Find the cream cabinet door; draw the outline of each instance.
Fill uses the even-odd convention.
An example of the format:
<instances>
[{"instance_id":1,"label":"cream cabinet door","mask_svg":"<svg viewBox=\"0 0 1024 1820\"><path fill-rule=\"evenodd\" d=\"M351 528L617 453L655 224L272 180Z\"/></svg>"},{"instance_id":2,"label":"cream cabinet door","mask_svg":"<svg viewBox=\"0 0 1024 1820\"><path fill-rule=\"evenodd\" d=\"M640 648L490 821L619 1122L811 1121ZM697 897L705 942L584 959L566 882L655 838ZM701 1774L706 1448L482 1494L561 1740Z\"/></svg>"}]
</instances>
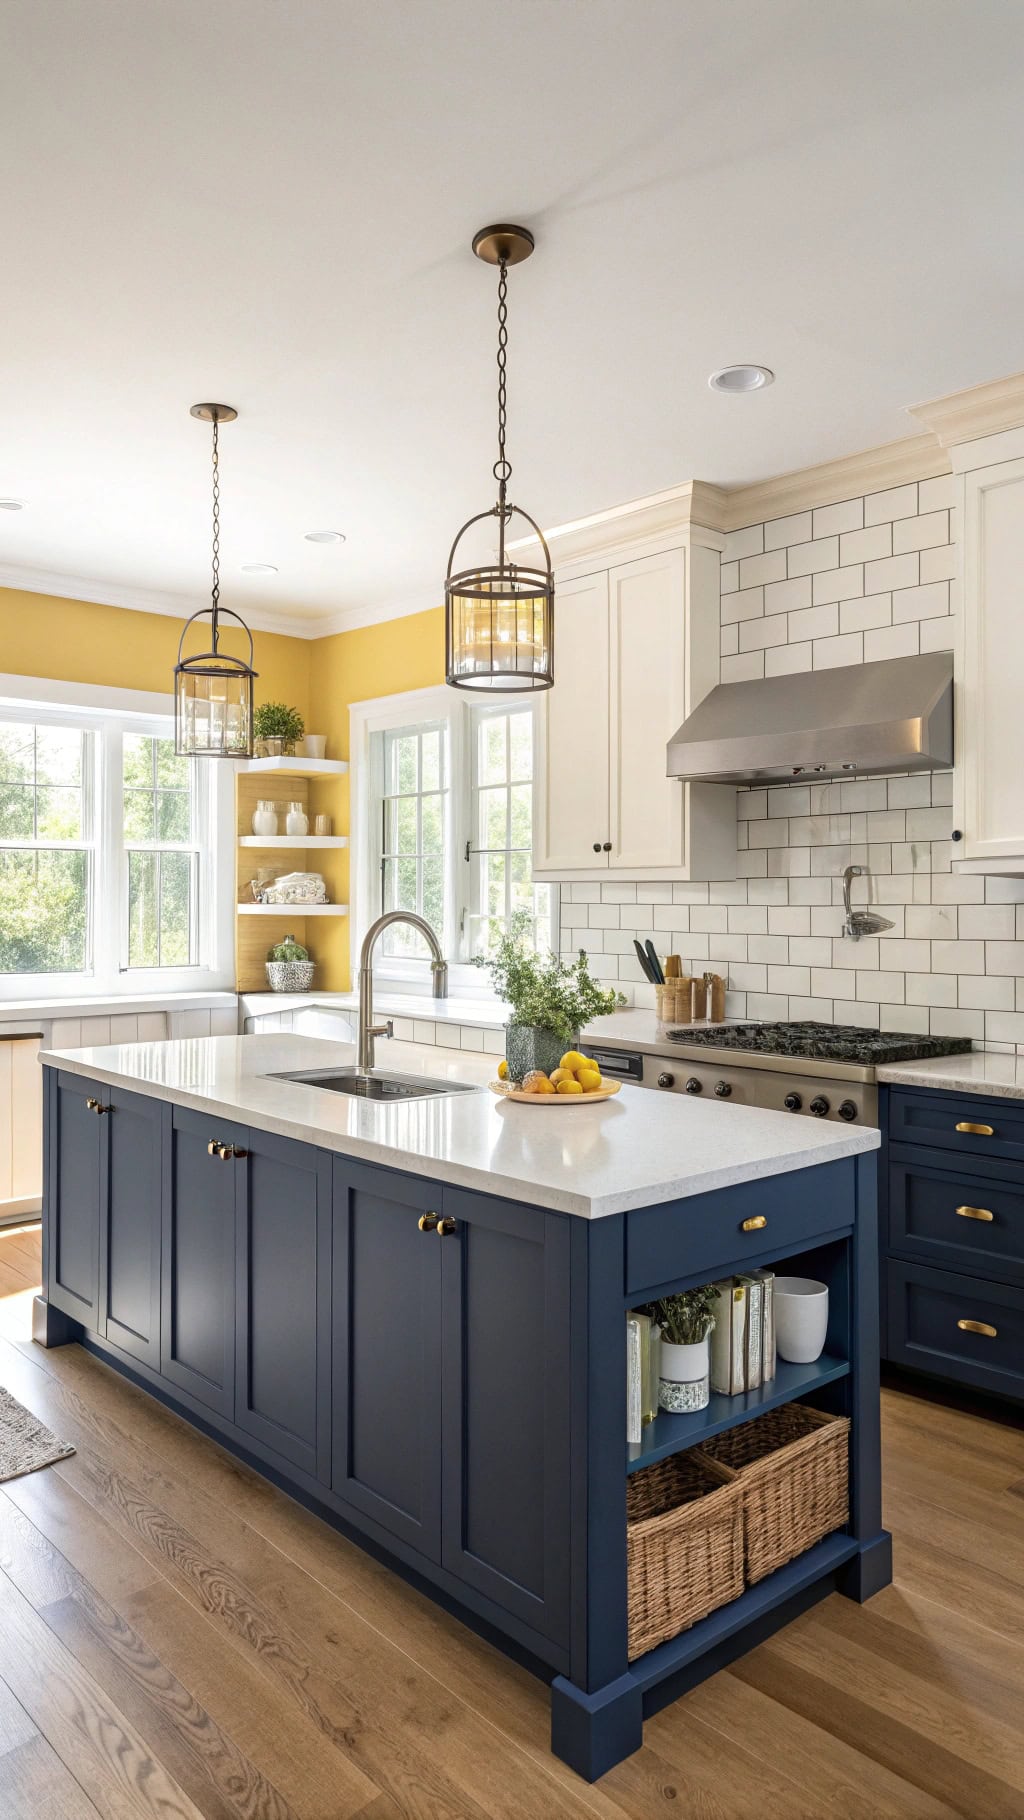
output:
<instances>
[{"instance_id":1,"label":"cream cabinet door","mask_svg":"<svg viewBox=\"0 0 1024 1820\"><path fill-rule=\"evenodd\" d=\"M1024 519L1024 458L967 472L963 479L962 587L957 711L956 824L964 837L953 849L956 860L983 862L994 871L1024 872Z\"/></svg>"},{"instance_id":2,"label":"cream cabinet door","mask_svg":"<svg viewBox=\"0 0 1024 1820\"><path fill-rule=\"evenodd\" d=\"M609 573L610 779L611 867L623 871L683 867L685 859L683 785L666 776L666 746L685 715L685 551L677 548L614 568Z\"/></svg>"},{"instance_id":3,"label":"cream cabinet door","mask_svg":"<svg viewBox=\"0 0 1024 1820\"><path fill-rule=\"evenodd\" d=\"M553 874L606 867L609 860L609 704L608 574L604 572L558 583L555 601L555 682L545 694L538 718L537 786L535 790L534 872Z\"/></svg>"}]
</instances>

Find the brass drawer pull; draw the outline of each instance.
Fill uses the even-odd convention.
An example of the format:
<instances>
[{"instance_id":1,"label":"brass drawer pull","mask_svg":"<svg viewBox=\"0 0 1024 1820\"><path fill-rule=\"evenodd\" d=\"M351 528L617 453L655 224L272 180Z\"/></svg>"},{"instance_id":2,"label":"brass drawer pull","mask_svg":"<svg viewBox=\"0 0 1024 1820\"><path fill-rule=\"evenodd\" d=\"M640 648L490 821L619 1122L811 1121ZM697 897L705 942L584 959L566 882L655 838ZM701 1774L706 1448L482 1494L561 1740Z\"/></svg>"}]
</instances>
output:
<instances>
[{"instance_id":1,"label":"brass drawer pull","mask_svg":"<svg viewBox=\"0 0 1024 1820\"><path fill-rule=\"evenodd\" d=\"M981 1222L992 1222L994 1218L992 1211L968 1205L960 1205L955 1209L957 1216Z\"/></svg>"},{"instance_id":2,"label":"brass drawer pull","mask_svg":"<svg viewBox=\"0 0 1024 1820\"><path fill-rule=\"evenodd\" d=\"M767 1226L767 1218L761 1214L744 1220L741 1224L741 1230L746 1232L762 1230Z\"/></svg>"},{"instance_id":3,"label":"brass drawer pull","mask_svg":"<svg viewBox=\"0 0 1024 1820\"><path fill-rule=\"evenodd\" d=\"M437 1226L439 1217L436 1212L425 1212L418 1218L418 1227L421 1232L429 1232L434 1230Z\"/></svg>"},{"instance_id":4,"label":"brass drawer pull","mask_svg":"<svg viewBox=\"0 0 1024 1820\"><path fill-rule=\"evenodd\" d=\"M450 1217L444 1217L438 1220L436 1228L438 1235L442 1237L452 1234L457 1230L456 1221Z\"/></svg>"},{"instance_id":5,"label":"brass drawer pull","mask_svg":"<svg viewBox=\"0 0 1024 1820\"><path fill-rule=\"evenodd\" d=\"M86 1103L87 1109L100 1116L109 1113L113 1107L104 1104L95 1098L87 1098Z\"/></svg>"},{"instance_id":6,"label":"brass drawer pull","mask_svg":"<svg viewBox=\"0 0 1024 1820\"><path fill-rule=\"evenodd\" d=\"M958 1133L978 1135L990 1137L994 1135L994 1128L988 1124L963 1121L956 1124L955 1128Z\"/></svg>"},{"instance_id":7,"label":"brass drawer pull","mask_svg":"<svg viewBox=\"0 0 1024 1820\"><path fill-rule=\"evenodd\" d=\"M220 1160L230 1160L235 1153L232 1146L224 1143L220 1139L213 1138L207 1143L208 1154L212 1157L216 1157Z\"/></svg>"},{"instance_id":8,"label":"brass drawer pull","mask_svg":"<svg viewBox=\"0 0 1024 1820\"><path fill-rule=\"evenodd\" d=\"M986 1337L997 1337L997 1329L991 1324L970 1319L959 1319L957 1323L958 1329L965 1332L977 1334Z\"/></svg>"}]
</instances>

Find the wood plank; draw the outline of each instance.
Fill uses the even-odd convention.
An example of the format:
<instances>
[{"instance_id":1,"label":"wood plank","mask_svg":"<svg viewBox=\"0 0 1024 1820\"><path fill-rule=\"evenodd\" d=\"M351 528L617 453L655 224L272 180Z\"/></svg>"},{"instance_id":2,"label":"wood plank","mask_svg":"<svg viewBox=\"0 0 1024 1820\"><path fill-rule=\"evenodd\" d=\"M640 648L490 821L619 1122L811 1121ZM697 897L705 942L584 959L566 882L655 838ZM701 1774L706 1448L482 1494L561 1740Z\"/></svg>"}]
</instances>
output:
<instances>
[{"instance_id":1,"label":"wood plank","mask_svg":"<svg viewBox=\"0 0 1024 1820\"><path fill-rule=\"evenodd\" d=\"M6 1820L103 1820L100 1810L92 1803L49 1743L37 1732L31 1738L6 1756L0 1756L0 1812Z\"/></svg>"},{"instance_id":2,"label":"wood plank","mask_svg":"<svg viewBox=\"0 0 1024 1820\"><path fill-rule=\"evenodd\" d=\"M106 1820L203 1820L202 1814L158 1762L153 1761L146 1743L128 1719L41 1620L4 1572L0 1572L0 1675Z\"/></svg>"}]
</instances>

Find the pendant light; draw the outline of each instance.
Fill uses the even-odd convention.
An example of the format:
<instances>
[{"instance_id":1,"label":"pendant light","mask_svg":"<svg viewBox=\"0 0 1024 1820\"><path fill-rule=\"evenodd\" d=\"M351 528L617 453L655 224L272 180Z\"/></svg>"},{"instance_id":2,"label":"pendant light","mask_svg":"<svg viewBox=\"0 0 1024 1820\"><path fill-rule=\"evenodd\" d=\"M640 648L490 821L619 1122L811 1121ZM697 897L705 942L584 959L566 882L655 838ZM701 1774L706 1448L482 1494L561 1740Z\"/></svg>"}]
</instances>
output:
<instances>
[{"instance_id":1,"label":"pendant light","mask_svg":"<svg viewBox=\"0 0 1024 1820\"><path fill-rule=\"evenodd\" d=\"M201 403L191 406L190 416L212 424L212 569L211 605L191 616L182 630L175 673L175 751L180 755L239 759L253 756L253 642L251 632L237 613L220 605L220 570L219 424L233 421L239 413L230 405ZM219 649L221 619L226 616L242 626L249 644L248 662ZM210 649L186 658L181 655L189 627L210 614Z\"/></svg>"},{"instance_id":2,"label":"pendant light","mask_svg":"<svg viewBox=\"0 0 1024 1820\"><path fill-rule=\"evenodd\" d=\"M554 581L548 547L538 524L521 509L507 502L507 489L512 467L506 457L507 269L529 257L534 247L534 236L523 227L500 225L481 230L473 240L473 253L498 269L498 458L492 469L499 488L496 506L469 519L457 535L449 559L445 591L446 681L453 687L470 690L537 691L553 685L553 625ZM456 554L461 540L472 527L493 516L497 521L497 562L455 570ZM539 540L545 566L518 565L507 556L507 534L512 518L522 518Z\"/></svg>"}]
</instances>

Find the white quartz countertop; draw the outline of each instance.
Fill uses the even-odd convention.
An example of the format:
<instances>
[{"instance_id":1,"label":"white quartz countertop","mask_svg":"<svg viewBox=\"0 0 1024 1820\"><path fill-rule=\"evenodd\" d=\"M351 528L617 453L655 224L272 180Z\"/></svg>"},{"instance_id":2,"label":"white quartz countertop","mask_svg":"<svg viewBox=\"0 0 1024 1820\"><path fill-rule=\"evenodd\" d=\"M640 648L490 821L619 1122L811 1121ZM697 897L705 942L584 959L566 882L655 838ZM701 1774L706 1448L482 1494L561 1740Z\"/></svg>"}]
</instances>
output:
<instances>
[{"instance_id":1,"label":"white quartz countertop","mask_svg":"<svg viewBox=\"0 0 1024 1820\"><path fill-rule=\"evenodd\" d=\"M878 1082L893 1085L913 1086L999 1097L1024 1099L1024 1057L996 1052L973 1051L968 1053L879 1066Z\"/></svg>"},{"instance_id":2,"label":"white quartz countertop","mask_svg":"<svg viewBox=\"0 0 1024 1820\"><path fill-rule=\"evenodd\" d=\"M342 1154L586 1218L601 1217L865 1153L880 1144L877 1130L837 1126L759 1109L705 1103L627 1085L612 1100L564 1106L506 1103L485 1091L385 1104L272 1078L278 1072L352 1064L353 1045L287 1033L186 1039L42 1053L41 1059L71 1072L314 1144ZM389 1071L423 1073L483 1085L492 1072L493 1060L452 1050L422 1049L395 1042L378 1051L379 1065Z\"/></svg>"},{"instance_id":3,"label":"white quartz countertop","mask_svg":"<svg viewBox=\"0 0 1024 1820\"><path fill-rule=\"evenodd\" d=\"M490 1030L503 1030L508 1020L508 1007L493 1000L452 997L443 1000L387 990L383 985L374 989L374 1014ZM630 1006L595 1020L582 1033L582 1045L610 1046L671 1055L674 1047L668 1040L654 1010ZM315 990L303 994L247 993L239 998L243 1016L254 1017L313 1008L354 1011L359 1003L356 992L319 992Z\"/></svg>"}]
</instances>

